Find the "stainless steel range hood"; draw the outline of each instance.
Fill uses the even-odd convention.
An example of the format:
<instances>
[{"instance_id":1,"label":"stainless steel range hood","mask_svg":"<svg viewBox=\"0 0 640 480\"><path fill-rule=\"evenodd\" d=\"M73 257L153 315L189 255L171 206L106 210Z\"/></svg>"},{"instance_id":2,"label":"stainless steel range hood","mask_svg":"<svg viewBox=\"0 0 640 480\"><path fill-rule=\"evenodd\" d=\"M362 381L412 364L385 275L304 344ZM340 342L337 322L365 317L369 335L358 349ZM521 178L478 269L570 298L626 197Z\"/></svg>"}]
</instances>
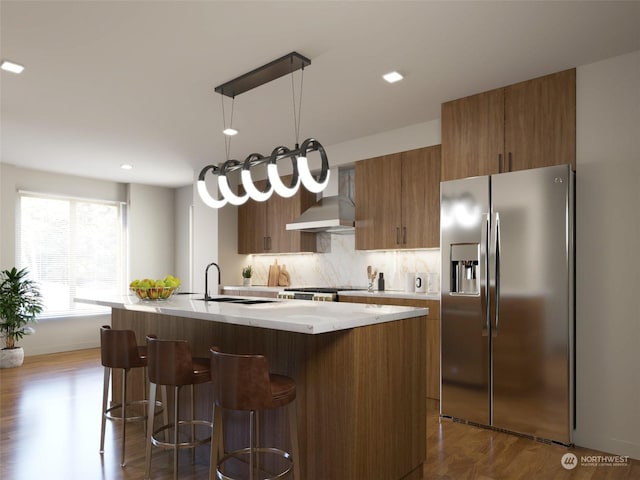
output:
<instances>
[{"instance_id":1,"label":"stainless steel range hood","mask_svg":"<svg viewBox=\"0 0 640 480\"><path fill-rule=\"evenodd\" d=\"M355 217L355 205L349 196L339 194L340 178L340 173L337 167L330 170L331 171L328 185L323 193L323 198L315 205L311 207L301 214L297 219L286 225L286 230L293 230L311 232L323 232L343 234L354 233ZM350 182L350 178L343 176L343 180Z\"/></svg>"}]
</instances>

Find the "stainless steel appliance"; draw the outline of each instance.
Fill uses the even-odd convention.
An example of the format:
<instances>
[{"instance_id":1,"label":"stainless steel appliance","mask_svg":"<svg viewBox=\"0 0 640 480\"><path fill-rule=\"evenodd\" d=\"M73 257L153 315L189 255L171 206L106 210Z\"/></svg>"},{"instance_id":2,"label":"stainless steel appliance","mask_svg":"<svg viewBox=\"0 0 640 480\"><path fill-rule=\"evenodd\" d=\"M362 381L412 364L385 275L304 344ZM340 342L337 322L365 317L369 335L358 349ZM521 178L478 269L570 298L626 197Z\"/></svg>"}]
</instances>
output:
<instances>
[{"instance_id":1,"label":"stainless steel appliance","mask_svg":"<svg viewBox=\"0 0 640 480\"><path fill-rule=\"evenodd\" d=\"M569 166L562 165L451 181L441 182L441 336L441 415L565 444L571 444L574 419L574 176Z\"/></svg>"},{"instance_id":2,"label":"stainless steel appliance","mask_svg":"<svg viewBox=\"0 0 640 480\"><path fill-rule=\"evenodd\" d=\"M338 292L343 291L365 290L367 288L363 288L348 286L343 287L312 287L286 288L278 294L278 298L285 299L311 300L316 301L339 301L339 297Z\"/></svg>"}]
</instances>

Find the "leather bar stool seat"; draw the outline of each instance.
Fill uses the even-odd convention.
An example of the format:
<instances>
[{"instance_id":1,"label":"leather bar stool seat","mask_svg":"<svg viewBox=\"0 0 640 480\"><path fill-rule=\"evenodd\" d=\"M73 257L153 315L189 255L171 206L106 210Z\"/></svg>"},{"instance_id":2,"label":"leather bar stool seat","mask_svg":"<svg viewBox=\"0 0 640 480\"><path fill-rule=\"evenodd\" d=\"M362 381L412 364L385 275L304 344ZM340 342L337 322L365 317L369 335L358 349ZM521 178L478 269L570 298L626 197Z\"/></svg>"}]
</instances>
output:
<instances>
[{"instance_id":1,"label":"leather bar stool seat","mask_svg":"<svg viewBox=\"0 0 640 480\"><path fill-rule=\"evenodd\" d=\"M225 464L232 459L247 459L248 475L244 478L266 480L270 480L283 478L293 472L296 480L301 480L298 453L297 414L295 409L296 383L291 377L270 373L267 357L260 355L239 355L221 352L218 347L211 347L210 352L214 407L213 405L214 429L211 450L210 480L238 480L226 473ZM259 447L254 444L256 416L260 411L278 408L288 406L291 453L272 447ZM249 447L233 451L221 457L223 450L222 412L226 410L249 411ZM258 457L258 455L276 455L283 459L287 467L279 473L260 472ZM268 478L263 475L273 475Z\"/></svg>"},{"instance_id":2,"label":"leather bar stool seat","mask_svg":"<svg viewBox=\"0 0 640 480\"><path fill-rule=\"evenodd\" d=\"M147 411L149 403L144 397L146 390L146 375L142 375L142 399L127 401L127 379L130 370L136 368L147 368L146 346L138 346L134 330L116 330L105 324L100 330L101 362L104 368L104 376L101 429L100 454L104 453L104 447L106 420L121 422L121 466L125 467L125 452L126 424L132 422L145 422L147 418ZM122 369L121 399L119 403L115 403L112 398L111 406L108 406L109 388L113 369ZM155 402L156 408L148 410L153 415L159 415L163 410L163 404L159 402ZM115 411L120 411L120 416L115 415Z\"/></svg>"},{"instance_id":3,"label":"leather bar stool seat","mask_svg":"<svg viewBox=\"0 0 640 480\"><path fill-rule=\"evenodd\" d=\"M145 480L150 478L151 459L153 446L173 450L173 478L177 480L178 464L178 453L180 449L192 449L192 461L195 457L195 448L210 441L212 425L211 421L195 419L195 395L194 386L210 382L210 362L208 358L193 358L188 341L182 340L160 340L154 335L147 335L147 342L149 387L149 400L155 399L158 384L164 388L171 385L174 389L173 415L170 423L165 421L164 425L154 430L153 419L149 417L147 428ZM191 418L187 420L179 420L180 388L189 385L191 393ZM197 426L206 427L209 436L197 438L196 431ZM180 440L184 433L180 427L190 427L190 439L185 441ZM164 441L160 439L160 433L165 433Z\"/></svg>"}]
</instances>

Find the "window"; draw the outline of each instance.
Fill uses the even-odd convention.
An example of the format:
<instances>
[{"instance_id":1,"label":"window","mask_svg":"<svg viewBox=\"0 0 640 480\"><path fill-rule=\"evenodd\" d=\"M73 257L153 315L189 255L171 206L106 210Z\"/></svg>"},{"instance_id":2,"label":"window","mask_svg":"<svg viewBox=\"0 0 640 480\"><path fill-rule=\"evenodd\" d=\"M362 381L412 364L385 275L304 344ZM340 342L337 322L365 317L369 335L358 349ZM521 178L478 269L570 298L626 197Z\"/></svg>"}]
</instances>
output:
<instances>
[{"instance_id":1,"label":"window","mask_svg":"<svg viewBox=\"0 0 640 480\"><path fill-rule=\"evenodd\" d=\"M73 302L74 297L98 297L121 294L123 290L125 267L125 205L121 203L51 196L32 193L19 192L17 238L16 247L18 268L28 267L32 279L38 282L44 298L45 309L41 315L50 317L80 315L107 312L108 308Z\"/></svg>"}]
</instances>

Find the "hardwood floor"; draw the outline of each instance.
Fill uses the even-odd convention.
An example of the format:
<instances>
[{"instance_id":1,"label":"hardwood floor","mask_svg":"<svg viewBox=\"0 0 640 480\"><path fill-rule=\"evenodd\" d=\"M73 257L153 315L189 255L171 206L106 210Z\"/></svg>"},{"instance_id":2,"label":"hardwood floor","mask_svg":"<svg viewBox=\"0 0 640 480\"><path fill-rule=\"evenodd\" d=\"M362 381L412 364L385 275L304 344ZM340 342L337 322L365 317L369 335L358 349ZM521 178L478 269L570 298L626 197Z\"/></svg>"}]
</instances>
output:
<instances>
[{"instance_id":1,"label":"hardwood floor","mask_svg":"<svg viewBox=\"0 0 640 480\"><path fill-rule=\"evenodd\" d=\"M144 438L142 425L130 424L127 435L127 465L122 469L119 464L119 434L115 425L108 421L104 456L99 455L100 415L103 371L100 362L99 348L65 353L27 357L23 366L17 369L0 370L0 479L5 480L35 480L39 479L90 480L142 479L144 475ZM427 460L424 471L424 479L483 479L640 479L640 462L629 459L623 466L594 466L581 464L581 456L603 455L602 453L580 448L570 450L560 446L543 444L528 439L438 419L437 402L431 401L428 408L427 429ZM191 466L188 453L184 451L180 459L180 479L208 479L208 465L206 460L198 460ZM153 479L169 479L173 475L170 452L155 451L153 456L152 475ZM577 468L566 471L560 464L561 456L569 451L577 456ZM358 479L327 479L332 480L362 480ZM207 458L201 453L197 458Z\"/></svg>"}]
</instances>

